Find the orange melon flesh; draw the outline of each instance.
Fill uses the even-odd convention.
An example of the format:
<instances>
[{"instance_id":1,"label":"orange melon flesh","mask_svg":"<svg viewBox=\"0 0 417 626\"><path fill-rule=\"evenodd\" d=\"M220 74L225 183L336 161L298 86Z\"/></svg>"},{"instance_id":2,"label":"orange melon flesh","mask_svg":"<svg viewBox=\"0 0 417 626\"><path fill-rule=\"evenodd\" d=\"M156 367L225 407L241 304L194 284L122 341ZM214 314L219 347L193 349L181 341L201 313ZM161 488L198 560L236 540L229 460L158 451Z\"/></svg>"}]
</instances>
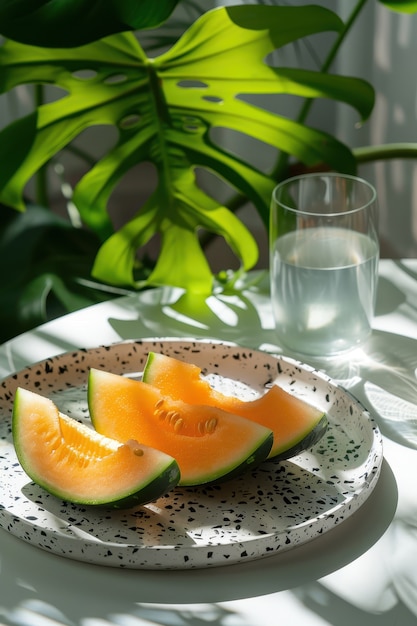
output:
<instances>
[{"instance_id":1,"label":"orange melon flesh","mask_svg":"<svg viewBox=\"0 0 417 626\"><path fill-rule=\"evenodd\" d=\"M273 431L275 439L268 458L279 456L286 459L290 450L292 455L299 451L296 446L304 441L306 448L314 444L323 434L327 425L327 420L323 411L290 394L277 385L274 385L260 397L253 400L246 401L233 396L226 395L214 389L202 376L201 368L196 365L162 354L150 352L144 370L143 377L144 381L159 388L161 392L176 399L181 398L184 402L207 404L246 418L263 425ZM317 430L312 438L308 436L321 422L321 428Z\"/></svg>"},{"instance_id":2,"label":"orange melon flesh","mask_svg":"<svg viewBox=\"0 0 417 626\"><path fill-rule=\"evenodd\" d=\"M50 493L68 501L85 504L110 504L128 506L148 502L163 494L177 484L179 477L179 469L174 459L157 450L149 448L131 440L123 443L104 437L85 425L61 413L51 400L26 389L18 388L15 395L12 422L13 438L18 459L28 476Z\"/></svg>"},{"instance_id":3,"label":"orange melon flesh","mask_svg":"<svg viewBox=\"0 0 417 626\"><path fill-rule=\"evenodd\" d=\"M272 434L270 430L253 422L211 406L193 405L164 396L157 388L137 380L92 368L89 375L88 390L88 399L91 418L95 429L106 436L122 441L134 439L165 452L177 460L181 474L180 485L197 485L232 477L266 459L272 444Z\"/></svg>"}]
</instances>

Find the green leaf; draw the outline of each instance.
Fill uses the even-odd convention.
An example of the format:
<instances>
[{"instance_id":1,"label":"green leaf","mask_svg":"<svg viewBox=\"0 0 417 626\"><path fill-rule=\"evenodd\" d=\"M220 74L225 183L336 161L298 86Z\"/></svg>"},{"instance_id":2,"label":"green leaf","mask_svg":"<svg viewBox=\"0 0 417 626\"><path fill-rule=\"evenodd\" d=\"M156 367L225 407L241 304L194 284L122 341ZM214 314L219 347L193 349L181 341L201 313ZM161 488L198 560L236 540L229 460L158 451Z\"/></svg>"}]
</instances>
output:
<instances>
[{"instance_id":1,"label":"green leaf","mask_svg":"<svg viewBox=\"0 0 417 626\"><path fill-rule=\"evenodd\" d=\"M416 0L379 0L380 3L384 5L388 8L392 10L397 12L410 13L417 13L417 4Z\"/></svg>"},{"instance_id":2,"label":"green leaf","mask_svg":"<svg viewBox=\"0 0 417 626\"><path fill-rule=\"evenodd\" d=\"M59 315L67 313L114 296L109 290L104 291L102 286L93 283L90 278L92 265L99 245L98 239L91 233L73 228L68 222L42 207L31 206L23 213L18 213L4 206L0 212L0 265L3 269L0 287L0 343L10 338Z\"/></svg>"},{"instance_id":3,"label":"green leaf","mask_svg":"<svg viewBox=\"0 0 417 626\"><path fill-rule=\"evenodd\" d=\"M152 28L164 22L172 12L180 0L34 0L0 0L0 32L3 36L25 44L49 47L72 47L79 46L116 33L133 30Z\"/></svg>"},{"instance_id":4,"label":"green leaf","mask_svg":"<svg viewBox=\"0 0 417 626\"><path fill-rule=\"evenodd\" d=\"M86 129L95 125L113 125L118 131L118 141L83 177L75 187L73 199L83 220L104 241L94 264L94 277L114 285L143 286L138 274L137 250L158 234L161 240L160 254L146 284L171 284L209 294L214 279L199 243L199 234L202 229L224 238L237 256L241 267L248 270L256 263L257 253L252 235L228 209L198 187L197 170L204 169L253 202L267 229L271 190L275 183L270 174L251 164L250 154L229 151L216 137L213 131L227 129L292 155L309 167L324 163L335 170L353 173L357 165L351 151L334 137L245 101L246 96L264 94L289 94L303 98L331 98L353 105L363 120L369 115L374 103L374 90L362 80L270 65L265 61L275 49L306 36L328 30L341 31L344 24L336 14L320 7L285 7L260 5L221 8L208 12L198 19L171 49L156 58L147 58L133 34L123 33L71 50L30 47L9 41L0 50L0 89L5 91L25 82L53 84L65 90L66 96L37 108L37 136L31 138L30 152L22 151L20 165L0 195L0 200L22 209L26 184L36 171ZM148 201L125 226L115 233L107 209L111 195L130 169L142 162L153 162L157 175L157 187ZM7 137L9 146L23 139L21 127Z\"/></svg>"},{"instance_id":5,"label":"green leaf","mask_svg":"<svg viewBox=\"0 0 417 626\"><path fill-rule=\"evenodd\" d=\"M13 122L1 132L0 151L0 162L2 165L0 169L0 190L3 190L28 156L32 148L36 138L37 130L37 113L35 112L26 117ZM18 189L17 196L13 194L14 190L11 186L4 191L3 198L3 202L16 208L24 210L25 205L21 200L20 192ZM9 148L13 146L12 150ZM10 191L12 195L7 192Z\"/></svg>"},{"instance_id":6,"label":"green leaf","mask_svg":"<svg viewBox=\"0 0 417 626\"><path fill-rule=\"evenodd\" d=\"M142 285L142 281L135 281L135 250L148 241L157 233L161 233L161 250L154 269L147 282L156 285L166 284L186 288L195 293L209 294L212 289L213 279L211 271L196 235L200 227L223 236L242 263L245 270L251 267L257 262L258 252L254 238L236 216L224 207L220 206L194 185L190 171L182 175L188 180L179 180L175 186L174 197L168 197L161 186L156 193L145 205L135 218L117 232L104 243L97 256L92 274L100 278L105 271L107 280L113 284L126 284L137 287ZM194 186L194 194L190 195L190 189ZM113 260L110 268L108 258ZM175 205L175 211L169 208Z\"/></svg>"}]
</instances>

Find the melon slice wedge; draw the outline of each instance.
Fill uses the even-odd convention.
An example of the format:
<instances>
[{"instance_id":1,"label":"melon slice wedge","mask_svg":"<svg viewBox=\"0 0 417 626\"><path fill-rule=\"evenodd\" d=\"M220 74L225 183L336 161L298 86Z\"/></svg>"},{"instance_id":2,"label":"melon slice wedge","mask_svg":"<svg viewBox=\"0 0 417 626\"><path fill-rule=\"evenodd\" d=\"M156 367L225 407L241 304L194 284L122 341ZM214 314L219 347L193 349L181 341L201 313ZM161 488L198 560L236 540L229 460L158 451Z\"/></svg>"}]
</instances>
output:
<instances>
[{"instance_id":1,"label":"melon slice wedge","mask_svg":"<svg viewBox=\"0 0 417 626\"><path fill-rule=\"evenodd\" d=\"M193 405L165 396L155 387L138 380L92 368L89 373L88 386L88 400L90 415L95 429L100 433L120 441L135 439L163 451L176 459L181 471L180 485L199 485L233 478L254 467L266 459L271 448L273 437L271 430L252 421L211 406Z\"/></svg>"},{"instance_id":2,"label":"melon slice wedge","mask_svg":"<svg viewBox=\"0 0 417 626\"><path fill-rule=\"evenodd\" d=\"M185 402L207 404L246 418L263 425L273 431L274 441L269 456L281 460L290 458L311 447L319 441L327 430L328 422L326 414L321 410L292 395L277 385L274 385L258 398L248 401L232 396L226 395L214 389L202 375L201 368L194 364L161 353L149 352L143 375L143 381L159 388L162 393L176 399L180 398Z\"/></svg>"},{"instance_id":3,"label":"melon slice wedge","mask_svg":"<svg viewBox=\"0 0 417 626\"><path fill-rule=\"evenodd\" d=\"M91 428L61 413L51 400L27 389L17 388L15 395L12 418L12 430L15 449L19 462L28 476L48 492L64 500L83 505L109 505L119 508L143 504L156 499L170 490L178 483L180 477L178 465L174 459L161 451L150 448L132 440L122 443L100 435Z\"/></svg>"}]
</instances>

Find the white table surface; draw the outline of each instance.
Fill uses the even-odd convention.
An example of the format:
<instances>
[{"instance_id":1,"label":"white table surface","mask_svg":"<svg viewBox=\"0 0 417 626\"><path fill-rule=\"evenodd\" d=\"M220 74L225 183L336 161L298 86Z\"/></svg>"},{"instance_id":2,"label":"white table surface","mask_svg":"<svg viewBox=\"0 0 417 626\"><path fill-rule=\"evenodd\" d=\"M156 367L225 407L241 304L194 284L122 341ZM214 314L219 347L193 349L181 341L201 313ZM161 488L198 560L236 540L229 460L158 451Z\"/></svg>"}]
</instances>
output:
<instances>
[{"instance_id":1,"label":"white table surface","mask_svg":"<svg viewBox=\"0 0 417 626\"><path fill-rule=\"evenodd\" d=\"M373 334L365 348L337 361L307 363L320 367L350 390L373 414L384 436L384 460L378 485L363 506L347 520L324 535L290 551L249 563L208 569L175 571L124 570L82 563L47 553L0 529L0 625L37 626L139 626L151 624L181 626L212 624L219 626L321 626L327 625L344 626L415 626L417 619L417 260L393 261L383 260L380 265L379 293ZM268 296L267 281L263 280L240 295L211 299L210 310L196 320L179 316L170 305L178 295L174 290L156 290L96 305L43 325L0 346L0 378L42 359L79 347L93 347L126 339L156 337L176 337L215 338L269 351L281 352L275 341Z\"/></svg>"}]
</instances>

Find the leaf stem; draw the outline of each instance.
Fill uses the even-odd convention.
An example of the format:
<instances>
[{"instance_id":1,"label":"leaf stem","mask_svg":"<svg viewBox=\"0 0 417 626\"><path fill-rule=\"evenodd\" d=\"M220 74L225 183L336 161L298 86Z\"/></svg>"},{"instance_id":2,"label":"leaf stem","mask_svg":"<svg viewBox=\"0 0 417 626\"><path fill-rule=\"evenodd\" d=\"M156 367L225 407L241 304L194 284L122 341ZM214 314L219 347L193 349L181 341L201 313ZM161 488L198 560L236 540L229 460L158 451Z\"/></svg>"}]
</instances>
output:
<instances>
[{"instance_id":1,"label":"leaf stem","mask_svg":"<svg viewBox=\"0 0 417 626\"><path fill-rule=\"evenodd\" d=\"M398 159L417 159L417 143L394 143L370 146L359 147L353 150L357 162L362 164L376 161Z\"/></svg>"},{"instance_id":2,"label":"leaf stem","mask_svg":"<svg viewBox=\"0 0 417 626\"><path fill-rule=\"evenodd\" d=\"M338 35L321 67L320 72L324 74L328 72L337 54L347 35L355 23L358 17L368 0L359 0L344 24L343 28ZM288 168L289 153L281 152L273 171L272 175L277 181L283 179ZM297 120L300 124L304 122L309 112L314 101L314 99L306 99L298 115Z\"/></svg>"},{"instance_id":3,"label":"leaf stem","mask_svg":"<svg viewBox=\"0 0 417 626\"><path fill-rule=\"evenodd\" d=\"M338 53L340 48L349 32L356 22L358 17L368 0L359 0L346 22L343 28L337 37L326 58L320 70L320 73L327 73ZM302 123L306 118L309 111L312 105L313 99L309 99L305 101L297 120Z\"/></svg>"}]
</instances>

